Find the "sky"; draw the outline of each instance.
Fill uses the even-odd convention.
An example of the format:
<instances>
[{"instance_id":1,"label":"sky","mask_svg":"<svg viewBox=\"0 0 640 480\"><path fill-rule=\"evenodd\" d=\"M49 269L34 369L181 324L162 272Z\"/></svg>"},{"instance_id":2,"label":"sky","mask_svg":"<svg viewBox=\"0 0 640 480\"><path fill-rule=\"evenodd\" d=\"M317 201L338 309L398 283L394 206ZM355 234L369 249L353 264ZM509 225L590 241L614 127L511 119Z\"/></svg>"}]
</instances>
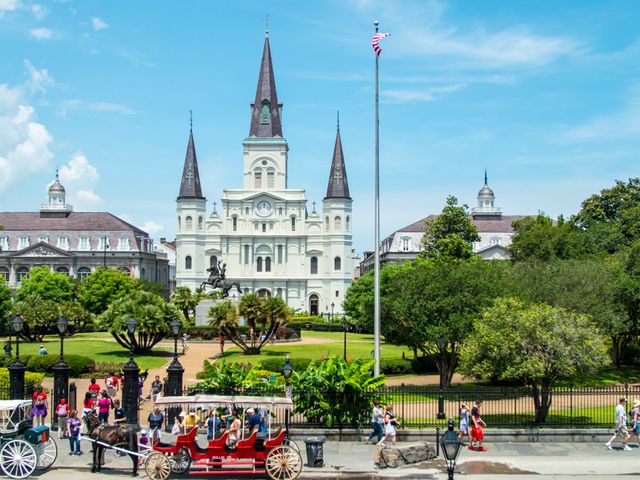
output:
<instances>
[{"instance_id":1,"label":"sky","mask_svg":"<svg viewBox=\"0 0 640 480\"><path fill-rule=\"evenodd\" d=\"M157 237L175 238L175 208L189 132L189 110L193 110L193 129L203 189L210 211L224 189L242 187L242 141L249 132L250 106L255 94L267 16L279 100L283 101L283 132L289 144L289 188L305 188L310 208L325 196L335 136L337 109L353 206L353 239L358 254L373 247L374 83L373 20L380 20L380 30L392 34L381 42L380 77L381 238L442 208L448 194L473 207L486 170L499 207L507 214L574 214L584 199L619 180L638 176L640 137L640 4L637 0L581 1L413 1L333 0L317 2L281 1L76 1L0 0L0 211L36 211L58 166L70 202L77 211L110 211Z\"/></svg>"}]
</instances>

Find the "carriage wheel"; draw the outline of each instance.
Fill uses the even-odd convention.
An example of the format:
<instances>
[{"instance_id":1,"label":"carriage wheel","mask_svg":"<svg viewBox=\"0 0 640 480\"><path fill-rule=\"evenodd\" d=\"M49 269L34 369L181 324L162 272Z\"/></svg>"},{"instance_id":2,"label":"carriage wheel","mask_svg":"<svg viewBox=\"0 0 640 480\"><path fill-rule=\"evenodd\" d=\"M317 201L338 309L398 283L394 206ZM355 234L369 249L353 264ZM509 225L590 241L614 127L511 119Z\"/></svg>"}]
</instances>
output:
<instances>
[{"instance_id":1,"label":"carriage wheel","mask_svg":"<svg viewBox=\"0 0 640 480\"><path fill-rule=\"evenodd\" d=\"M265 461L265 470L270 479L275 480L295 480L300 474L302 470L302 459L299 453L292 446L281 445L271 449L267 454Z\"/></svg>"},{"instance_id":2,"label":"carriage wheel","mask_svg":"<svg viewBox=\"0 0 640 480\"><path fill-rule=\"evenodd\" d=\"M37 461L36 470L44 470L50 467L55 461L57 457L58 453L58 449L56 444L54 440L50 436L45 443L35 446L37 454Z\"/></svg>"},{"instance_id":3,"label":"carriage wheel","mask_svg":"<svg viewBox=\"0 0 640 480\"><path fill-rule=\"evenodd\" d=\"M171 472L171 464L167 456L159 452L155 452L148 456L145 462L145 472L150 480L166 480L169 476Z\"/></svg>"},{"instance_id":4,"label":"carriage wheel","mask_svg":"<svg viewBox=\"0 0 640 480\"><path fill-rule=\"evenodd\" d=\"M296 442L290 439L286 439L283 443L285 445L291 446L291 447L299 453L300 453L300 449Z\"/></svg>"},{"instance_id":5,"label":"carriage wheel","mask_svg":"<svg viewBox=\"0 0 640 480\"><path fill-rule=\"evenodd\" d=\"M191 459L189 451L185 447L178 449L178 452L169 456L169 460L171 464L171 470L173 473L180 474L184 473L188 471L191 464Z\"/></svg>"},{"instance_id":6,"label":"carriage wheel","mask_svg":"<svg viewBox=\"0 0 640 480\"><path fill-rule=\"evenodd\" d=\"M37 464L37 456L34 447L27 442L20 440L11 440L0 449L0 467L7 476L14 479L20 479L25 478L31 475L35 469Z\"/></svg>"}]
</instances>

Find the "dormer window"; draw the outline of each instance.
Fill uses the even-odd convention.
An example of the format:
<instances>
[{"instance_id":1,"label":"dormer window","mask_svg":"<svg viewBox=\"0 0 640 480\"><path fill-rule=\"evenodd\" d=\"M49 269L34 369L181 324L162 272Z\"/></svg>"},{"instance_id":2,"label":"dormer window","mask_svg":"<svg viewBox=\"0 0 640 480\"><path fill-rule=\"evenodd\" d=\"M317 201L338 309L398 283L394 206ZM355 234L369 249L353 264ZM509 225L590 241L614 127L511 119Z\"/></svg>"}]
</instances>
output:
<instances>
[{"instance_id":1,"label":"dormer window","mask_svg":"<svg viewBox=\"0 0 640 480\"><path fill-rule=\"evenodd\" d=\"M29 236L21 236L19 237L18 246L18 250L23 249L29 246Z\"/></svg>"},{"instance_id":2,"label":"dormer window","mask_svg":"<svg viewBox=\"0 0 640 480\"><path fill-rule=\"evenodd\" d=\"M69 240L67 236L60 236L59 238L58 236L57 244L58 248L60 248L64 250L68 250L69 248Z\"/></svg>"},{"instance_id":3,"label":"dormer window","mask_svg":"<svg viewBox=\"0 0 640 480\"><path fill-rule=\"evenodd\" d=\"M0 250L8 250L9 246L9 240L7 236L1 236L0 239Z\"/></svg>"},{"instance_id":4,"label":"dormer window","mask_svg":"<svg viewBox=\"0 0 640 480\"><path fill-rule=\"evenodd\" d=\"M261 110L261 124L266 125L270 124L270 102L267 100L263 100Z\"/></svg>"}]
</instances>

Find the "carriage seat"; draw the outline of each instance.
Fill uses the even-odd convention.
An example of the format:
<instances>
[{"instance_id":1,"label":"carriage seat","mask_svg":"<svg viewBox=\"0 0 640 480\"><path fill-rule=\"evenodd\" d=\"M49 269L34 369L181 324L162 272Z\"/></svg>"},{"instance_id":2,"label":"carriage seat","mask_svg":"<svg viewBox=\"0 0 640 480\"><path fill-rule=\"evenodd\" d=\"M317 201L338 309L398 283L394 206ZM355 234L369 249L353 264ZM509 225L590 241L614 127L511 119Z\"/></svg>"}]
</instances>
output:
<instances>
[{"instance_id":1,"label":"carriage seat","mask_svg":"<svg viewBox=\"0 0 640 480\"><path fill-rule=\"evenodd\" d=\"M185 446L191 444L197 445L195 439L198 429L197 425L188 433L175 436L175 441L169 442L170 443L159 441L155 443L154 448L157 447L161 449L169 449L173 448L177 445Z\"/></svg>"},{"instance_id":2,"label":"carriage seat","mask_svg":"<svg viewBox=\"0 0 640 480\"><path fill-rule=\"evenodd\" d=\"M236 445L236 448L244 448L253 447L255 441L257 436L257 431L254 431L249 437L243 440L239 440Z\"/></svg>"},{"instance_id":3,"label":"carriage seat","mask_svg":"<svg viewBox=\"0 0 640 480\"><path fill-rule=\"evenodd\" d=\"M208 442L208 448L212 449L215 448L223 448L226 444L227 439L229 431L225 431L218 439L213 439Z\"/></svg>"},{"instance_id":4,"label":"carriage seat","mask_svg":"<svg viewBox=\"0 0 640 480\"><path fill-rule=\"evenodd\" d=\"M273 437L269 440L265 440L264 442L264 446L266 449L281 445L283 443L286 432L281 426L275 433Z\"/></svg>"}]
</instances>

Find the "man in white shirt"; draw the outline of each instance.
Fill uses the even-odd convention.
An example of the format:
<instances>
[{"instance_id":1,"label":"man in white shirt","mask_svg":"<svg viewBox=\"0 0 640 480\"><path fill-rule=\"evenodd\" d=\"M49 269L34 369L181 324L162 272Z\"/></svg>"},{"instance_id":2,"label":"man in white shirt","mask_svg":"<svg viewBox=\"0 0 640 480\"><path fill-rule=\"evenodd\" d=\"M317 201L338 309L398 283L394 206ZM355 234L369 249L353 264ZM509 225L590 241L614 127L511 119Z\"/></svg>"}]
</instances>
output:
<instances>
[{"instance_id":1,"label":"man in white shirt","mask_svg":"<svg viewBox=\"0 0 640 480\"><path fill-rule=\"evenodd\" d=\"M623 445L623 449L628 451L632 450L627 443L630 437L627 427L627 415L625 406L627 402L627 398L621 397L618 404L616 408L616 429L613 435L609 441L605 444L608 449L612 450L612 442L615 441L618 436L622 436Z\"/></svg>"}]
</instances>

